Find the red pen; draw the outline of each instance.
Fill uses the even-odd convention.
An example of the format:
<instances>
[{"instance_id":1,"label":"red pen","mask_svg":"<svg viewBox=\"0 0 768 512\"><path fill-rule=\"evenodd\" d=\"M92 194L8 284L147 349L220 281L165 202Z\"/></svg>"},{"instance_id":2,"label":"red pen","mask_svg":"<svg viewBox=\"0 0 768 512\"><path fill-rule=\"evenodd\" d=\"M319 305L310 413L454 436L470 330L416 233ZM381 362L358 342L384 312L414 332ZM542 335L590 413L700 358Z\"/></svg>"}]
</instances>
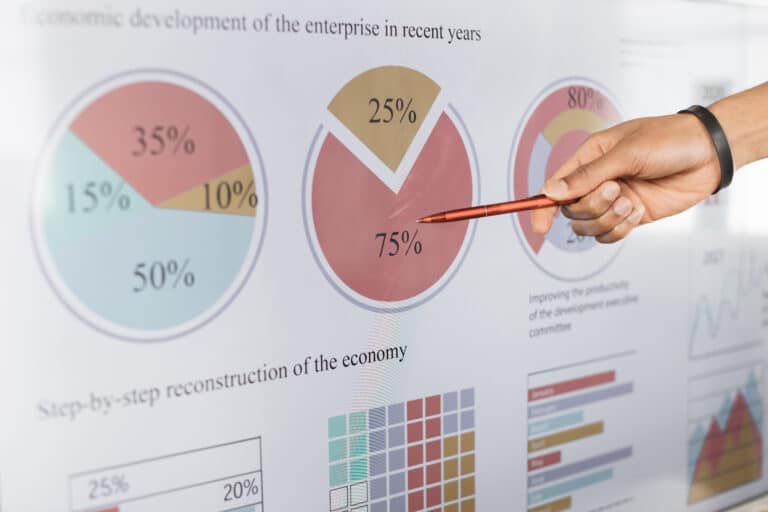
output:
<instances>
[{"instance_id":1,"label":"red pen","mask_svg":"<svg viewBox=\"0 0 768 512\"><path fill-rule=\"evenodd\" d=\"M555 201L542 194L518 200L506 202L463 208L441 212L426 216L417 220L420 223L437 223L452 222L471 219L498 215L523 211L571 204L579 200L575 199L564 201Z\"/></svg>"}]
</instances>

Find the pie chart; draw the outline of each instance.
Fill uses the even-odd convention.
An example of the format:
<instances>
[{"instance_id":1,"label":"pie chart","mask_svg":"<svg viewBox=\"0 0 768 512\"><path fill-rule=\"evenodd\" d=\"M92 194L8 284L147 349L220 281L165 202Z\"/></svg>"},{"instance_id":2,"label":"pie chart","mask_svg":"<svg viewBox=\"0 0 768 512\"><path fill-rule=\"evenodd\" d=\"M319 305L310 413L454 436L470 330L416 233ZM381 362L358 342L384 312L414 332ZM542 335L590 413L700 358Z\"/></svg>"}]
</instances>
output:
<instances>
[{"instance_id":1,"label":"pie chart","mask_svg":"<svg viewBox=\"0 0 768 512\"><path fill-rule=\"evenodd\" d=\"M352 79L337 92L327 107L325 122L318 130L310 150L304 181L304 216L307 235L316 260L328 280L339 292L358 305L376 311L399 311L419 305L433 296L445 286L461 264L471 241L474 224L467 222L430 226L418 225L416 219L432 212L471 205L478 197L477 167L472 145L460 117L437 83L417 70L399 66L385 66L366 71Z\"/></svg>"},{"instance_id":2,"label":"pie chart","mask_svg":"<svg viewBox=\"0 0 768 512\"><path fill-rule=\"evenodd\" d=\"M214 317L232 300L249 275L259 249L266 220L266 186L258 152L241 118L216 92L193 79L169 73L139 72L119 76L101 84L80 98L60 122L43 157L33 207L33 228L38 254L49 281L68 307L87 323L120 339L153 340L172 338L192 330Z\"/></svg>"},{"instance_id":3,"label":"pie chart","mask_svg":"<svg viewBox=\"0 0 768 512\"><path fill-rule=\"evenodd\" d=\"M590 80L573 78L558 82L549 87L536 98L521 122L510 157L509 194L511 199L520 199L538 194L545 181L564 163L591 134L621 122L621 117L609 93L600 85ZM592 237L577 236L571 228L570 220L558 212L548 235L542 236L533 231L530 211L511 216L522 247L536 266L551 276L564 281L574 281L592 277L604 269L615 258L622 244L599 245Z\"/></svg>"}]
</instances>

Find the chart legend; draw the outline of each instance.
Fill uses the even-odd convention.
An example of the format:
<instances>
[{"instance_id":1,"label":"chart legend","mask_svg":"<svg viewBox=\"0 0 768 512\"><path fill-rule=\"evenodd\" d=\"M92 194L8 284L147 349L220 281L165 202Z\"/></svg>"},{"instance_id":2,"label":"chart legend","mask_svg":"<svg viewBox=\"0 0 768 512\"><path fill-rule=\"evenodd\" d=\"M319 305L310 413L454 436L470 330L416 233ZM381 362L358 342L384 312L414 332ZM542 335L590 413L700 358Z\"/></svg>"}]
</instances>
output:
<instances>
[{"instance_id":1,"label":"chart legend","mask_svg":"<svg viewBox=\"0 0 768 512\"><path fill-rule=\"evenodd\" d=\"M621 122L621 117L610 95L601 85L585 79L568 79L552 85L533 102L520 125L510 158L509 195L514 200L539 194L544 183L576 150L593 133ZM531 260L546 273L561 280L572 281L588 278L605 268L617 254L621 244L599 245L593 237L585 237L574 234L569 220L561 214L556 215L551 231L545 236L534 233L530 211L511 216L520 241Z\"/></svg>"},{"instance_id":2,"label":"chart legend","mask_svg":"<svg viewBox=\"0 0 768 512\"><path fill-rule=\"evenodd\" d=\"M327 509L331 512L413 512L418 511L473 512L477 511L475 499L475 391L471 388L332 417L328 421L329 492Z\"/></svg>"},{"instance_id":3,"label":"chart legend","mask_svg":"<svg viewBox=\"0 0 768 512\"><path fill-rule=\"evenodd\" d=\"M305 173L304 208L307 235L318 263L333 286L358 305L374 310L393 311L415 306L437 293L457 270L470 242L473 224L466 222L426 229L416 223L416 219L431 212L469 205L478 198L477 169L471 143L456 111L447 101L438 84L419 72L405 67L388 66L369 70L354 78L339 91L328 106L326 123L318 131L309 156Z\"/></svg>"},{"instance_id":4,"label":"chart legend","mask_svg":"<svg viewBox=\"0 0 768 512\"><path fill-rule=\"evenodd\" d=\"M85 321L110 334L127 339L166 339L185 333L213 317L233 298L248 276L258 251L265 223L266 186L256 147L236 112L214 92L196 81L171 74L138 73L121 76L89 92L72 107L54 136L38 179L33 221L39 255L51 283L64 302Z\"/></svg>"}]
</instances>

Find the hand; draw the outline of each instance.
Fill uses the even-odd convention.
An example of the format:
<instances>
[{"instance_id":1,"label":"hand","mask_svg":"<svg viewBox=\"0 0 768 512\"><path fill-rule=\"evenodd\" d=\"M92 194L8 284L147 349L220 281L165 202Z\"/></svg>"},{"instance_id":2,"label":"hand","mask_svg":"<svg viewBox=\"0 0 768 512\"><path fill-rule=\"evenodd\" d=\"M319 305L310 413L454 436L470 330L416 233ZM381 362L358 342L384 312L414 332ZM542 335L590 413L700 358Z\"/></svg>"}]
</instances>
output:
<instances>
[{"instance_id":1,"label":"hand","mask_svg":"<svg viewBox=\"0 0 768 512\"><path fill-rule=\"evenodd\" d=\"M563 214L571 219L574 233L593 236L601 243L611 243L623 239L634 227L678 213L691 207L710 195L719 186L720 170L717 154L708 133L700 121L693 115L680 114L632 120L592 135L560 169L544 184L543 193L555 200L581 199L577 202L561 208ZM532 212L533 230L543 234L549 230L558 208L548 208Z\"/></svg>"}]
</instances>

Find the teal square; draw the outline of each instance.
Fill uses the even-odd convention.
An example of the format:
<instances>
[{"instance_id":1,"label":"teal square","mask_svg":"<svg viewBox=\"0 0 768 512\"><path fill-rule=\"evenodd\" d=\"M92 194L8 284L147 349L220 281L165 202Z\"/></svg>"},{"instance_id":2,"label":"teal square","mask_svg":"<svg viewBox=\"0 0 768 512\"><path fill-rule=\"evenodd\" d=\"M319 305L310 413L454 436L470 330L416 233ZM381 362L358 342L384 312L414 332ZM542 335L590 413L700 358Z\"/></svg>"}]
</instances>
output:
<instances>
[{"instance_id":1,"label":"teal square","mask_svg":"<svg viewBox=\"0 0 768 512\"><path fill-rule=\"evenodd\" d=\"M349 449L350 457L355 457L364 456L368 455L368 438L367 434L360 435L350 438L349 443Z\"/></svg>"},{"instance_id":2,"label":"teal square","mask_svg":"<svg viewBox=\"0 0 768 512\"><path fill-rule=\"evenodd\" d=\"M347 458L347 446L346 439L337 439L339 440L329 441L329 462L333 462L345 459Z\"/></svg>"},{"instance_id":3,"label":"teal square","mask_svg":"<svg viewBox=\"0 0 768 512\"><path fill-rule=\"evenodd\" d=\"M361 458L359 459L355 459L350 462L349 471L349 475L350 481L354 482L368 479L368 458Z\"/></svg>"},{"instance_id":4,"label":"teal square","mask_svg":"<svg viewBox=\"0 0 768 512\"><path fill-rule=\"evenodd\" d=\"M329 469L329 476L330 486L334 487L346 484L347 482L347 463L342 463L340 464L332 465Z\"/></svg>"},{"instance_id":5,"label":"teal square","mask_svg":"<svg viewBox=\"0 0 768 512\"><path fill-rule=\"evenodd\" d=\"M346 417L342 415L343 416L338 416L329 418L328 423L328 434L329 438L340 437L346 435Z\"/></svg>"},{"instance_id":6,"label":"teal square","mask_svg":"<svg viewBox=\"0 0 768 512\"><path fill-rule=\"evenodd\" d=\"M362 412L351 413L349 416L349 432L352 433L363 432L367 430L367 411L360 411Z\"/></svg>"}]
</instances>

